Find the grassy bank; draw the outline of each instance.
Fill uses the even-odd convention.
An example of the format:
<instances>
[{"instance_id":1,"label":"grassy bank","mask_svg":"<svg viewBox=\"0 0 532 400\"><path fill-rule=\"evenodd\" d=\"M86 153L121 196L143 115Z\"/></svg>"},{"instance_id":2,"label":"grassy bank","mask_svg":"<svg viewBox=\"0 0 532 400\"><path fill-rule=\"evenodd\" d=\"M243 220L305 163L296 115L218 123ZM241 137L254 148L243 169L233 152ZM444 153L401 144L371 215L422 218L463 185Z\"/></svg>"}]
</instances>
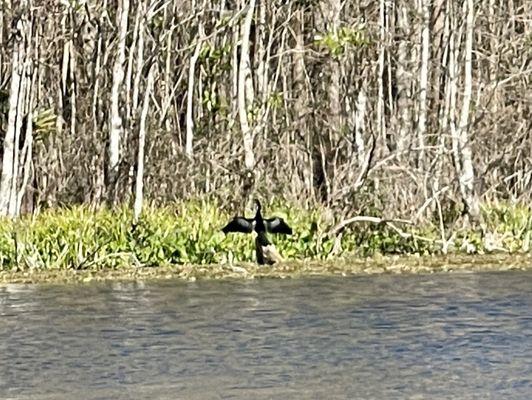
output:
<instances>
[{"instance_id":1,"label":"grassy bank","mask_svg":"<svg viewBox=\"0 0 532 400\"><path fill-rule=\"evenodd\" d=\"M27 216L15 221L4 220L0 226L0 270L7 274L28 271L71 271L132 270L139 271L139 267L157 267L161 270L194 265L199 269L216 274L215 269L254 262L253 242L250 236L230 233L227 237L219 230L233 215L208 202L190 201L161 208L147 207L139 223L133 228L131 212L125 207L117 210L102 209L95 211L82 207L44 211L35 216ZM326 210L302 210L286 205L273 204L266 209L286 219L295 231L294 236L273 236L276 245L283 256L289 261L286 265L311 265L315 261L334 260L339 265L348 260L393 255L411 255L419 257L442 254L442 250L450 254L529 253L532 239L532 212L526 208L501 206L484 208L485 231L460 229L433 224L414 226L400 222L377 222L357 221L342 227L341 222L330 219Z\"/></svg>"},{"instance_id":2,"label":"grassy bank","mask_svg":"<svg viewBox=\"0 0 532 400\"><path fill-rule=\"evenodd\" d=\"M482 272L515 270L532 271L532 253L514 255L502 254L480 255L457 255L416 257L412 256L378 256L373 258L327 261L291 261L269 267L261 267L254 263L195 265L188 264L160 266L156 268L147 268L128 266L117 269L87 269L83 270L65 269L40 269L30 268L26 270L0 270L0 284L23 283L82 283L108 281L138 281L169 279L179 279L188 282L205 279L250 279L275 278L279 279L318 276L340 276L378 274L413 274Z\"/></svg>"}]
</instances>

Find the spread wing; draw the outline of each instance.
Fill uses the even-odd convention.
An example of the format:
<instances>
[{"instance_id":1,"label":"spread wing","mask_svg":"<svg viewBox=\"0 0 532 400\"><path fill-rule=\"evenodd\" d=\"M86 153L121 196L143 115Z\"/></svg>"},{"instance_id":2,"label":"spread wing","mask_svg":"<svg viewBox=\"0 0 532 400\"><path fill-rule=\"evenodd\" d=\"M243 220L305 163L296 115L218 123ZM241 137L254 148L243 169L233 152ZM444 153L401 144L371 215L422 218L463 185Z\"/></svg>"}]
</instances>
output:
<instances>
[{"instance_id":1,"label":"spread wing","mask_svg":"<svg viewBox=\"0 0 532 400\"><path fill-rule=\"evenodd\" d=\"M292 234L292 230L281 217L274 217L272 218L266 219L265 218L264 223L266 227L266 231L270 233L287 234L289 235Z\"/></svg>"},{"instance_id":2,"label":"spread wing","mask_svg":"<svg viewBox=\"0 0 532 400\"><path fill-rule=\"evenodd\" d=\"M222 230L226 235L228 232L232 232L251 233L253 230L253 221L242 217L236 217L228 223Z\"/></svg>"}]
</instances>

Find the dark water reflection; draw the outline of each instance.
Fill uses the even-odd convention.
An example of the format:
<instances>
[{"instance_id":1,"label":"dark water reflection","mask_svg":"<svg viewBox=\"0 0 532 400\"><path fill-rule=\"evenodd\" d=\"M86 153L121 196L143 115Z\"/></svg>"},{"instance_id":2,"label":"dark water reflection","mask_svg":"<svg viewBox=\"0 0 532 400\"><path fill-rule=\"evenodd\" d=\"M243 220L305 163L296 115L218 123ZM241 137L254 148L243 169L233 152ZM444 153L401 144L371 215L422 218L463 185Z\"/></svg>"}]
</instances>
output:
<instances>
[{"instance_id":1,"label":"dark water reflection","mask_svg":"<svg viewBox=\"0 0 532 400\"><path fill-rule=\"evenodd\" d=\"M245 282L198 282L120 283L62 286L43 285L35 286L14 285L0 288L0 399L329 399L333 398L386 399L532 399L532 273L508 273L301 279Z\"/></svg>"}]
</instances>

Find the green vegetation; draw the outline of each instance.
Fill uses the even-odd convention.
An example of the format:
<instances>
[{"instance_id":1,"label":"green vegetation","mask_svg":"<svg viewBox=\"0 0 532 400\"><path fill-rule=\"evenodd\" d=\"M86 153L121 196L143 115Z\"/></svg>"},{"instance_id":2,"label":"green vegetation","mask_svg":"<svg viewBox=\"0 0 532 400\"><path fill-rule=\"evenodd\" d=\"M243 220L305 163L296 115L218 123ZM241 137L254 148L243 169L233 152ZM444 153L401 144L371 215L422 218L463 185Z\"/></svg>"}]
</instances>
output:
<instances>
[{"instance_id":1,"label":"green vegetation","mask_svg":"<svg viewBox=\"0 0 532 400\"><path fill-rule=\"evenodd\" d=\"M344 27L339 28L337 32L328 32L325 34L316 36L314 42L317 46L322 46L329 51L332 56L336 58L346 53L349 48L354 48L367 46L371 44L371 40L368 38L368 34L365 27Z\"/></svg>"},{"instance_id":2,"label":"green vegetation","mask_svg":"<svg viewBox=\"0 0 532 400\"><path fill-rule=\"evenodd\" d=\"M98 271L104 269L117 271L123 268L189 266L201 266L206 271L225 265L243 265L254 262L253 240L247 235L229 234L226 238L220 229L233 214L221 210L215 202L189 201L165 207L147 206L138 224L134 228L129 208L92 210L86 207L77 207L44 211L33 217L27 216L17 220L3 220L0 226L0 270L11 272L34 270L53 271L72 270ZM329 221L325 210L302 210L288 205L274 204L267 207L271 213L285 218L294 229L294 236L271 236L283 256L292 263L304 263L332 260L339 264L369 257L377 258L382 256L401 255L427 256L441 254L444 242L437 226L416 227L358 222L349 225L333 234L329 234L339 221ZM471 230L455 230L444 243L448 253L529 253L532 234L532 213L530 208L496 205L483 209L486 227L483 232Z\"/></svg>"}]
</instances>

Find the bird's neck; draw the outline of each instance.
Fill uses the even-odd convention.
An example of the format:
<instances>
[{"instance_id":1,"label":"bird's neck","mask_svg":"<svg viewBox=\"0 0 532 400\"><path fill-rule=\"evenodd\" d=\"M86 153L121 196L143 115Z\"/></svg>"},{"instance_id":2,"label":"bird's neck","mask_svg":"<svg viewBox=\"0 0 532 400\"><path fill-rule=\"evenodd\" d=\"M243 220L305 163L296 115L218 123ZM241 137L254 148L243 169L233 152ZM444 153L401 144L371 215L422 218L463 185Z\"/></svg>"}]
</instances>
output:
<instances>
[{"instance_id":1,"label":"bird's neck","mask_svg":"<svg viewBox=\"0 0 532 400\"><path fill-rule=\"evenodd\" d=\"M256 240L257 244L261 245L262 246L269 246L271 243L267 237L266 232L262 231L258 231L257 234Z\"/></svg>"},{"instance_id":2,"label":"bird's neck","mask_svg":"<svg viewBox=\"0 0 532 400\"><path fill-rule=\"evenodd\" d=\"M263 231L265 231L266 228L265 227L263 218L261 214L261 207L259 202L257 200L257 206L255 218L255 225L254 229L258 232Z\"/></svg>"},{"instance_id":3,"label":"bird's neck","mask_svg":"<svg viewBox=\"0 0 532 400\"><path fill-rule=\"evenodd\" d=\"M256 201L256 212L255 219L262 219L261 210L261 205L259 201L257 199Z\"/></svg>"}]
</instances>

